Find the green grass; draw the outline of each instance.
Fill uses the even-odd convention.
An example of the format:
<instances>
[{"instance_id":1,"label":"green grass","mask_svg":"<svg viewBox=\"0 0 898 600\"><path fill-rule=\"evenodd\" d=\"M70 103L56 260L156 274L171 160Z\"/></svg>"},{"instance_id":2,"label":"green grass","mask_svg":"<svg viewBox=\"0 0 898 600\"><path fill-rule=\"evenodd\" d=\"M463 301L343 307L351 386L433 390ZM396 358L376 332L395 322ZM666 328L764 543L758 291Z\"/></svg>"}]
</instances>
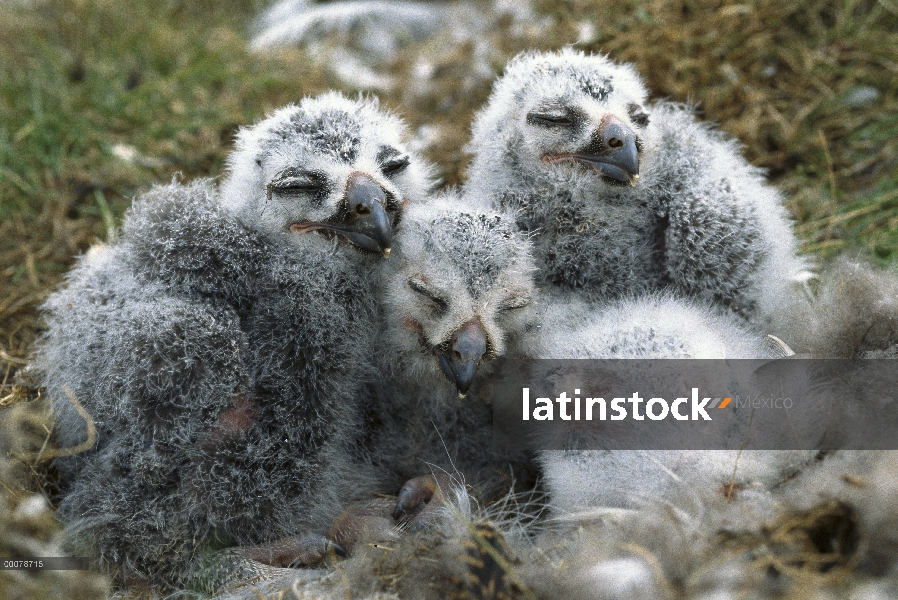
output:
<instances>
[{"instance_id":1,"label":"green grass","mask_svg":"<svg viewBox=\"0 0 898 600\"><path fill-rule=\"evenodd\" d=\"M95 190L99 189L117 217L135 193L178 172L187 177L219 174L233 131L279 105L338 85L336 80L311 66L299 50L259 57L246 51L246 28L262 3L214 2L117 3L58 0L31 10L6 7L0 35L0 217L45 217L48 206L65 203L68 216L82 218L98 238L109 225L96 212ZM737 5L718 2L618 2L576 0L537 6L553 19L542 32L499 43L501 60L526 47L556 47L577 40L577 23L592 23L594 35L579 46L635 62L658 97L698 103L705 116L743 140L750 160L769 169L790 196L790 207L799 219L808 251L824 251L809 223L820 223L831 213L886 196L898 177L898 4L852 0L807 3L796 0L763 0ZM472 112L488 93L487 84L471 93L450 95L449 111L434 109L447 96L416 98L386 97L416 124L431 122L453 126L455 134L433 159L443 164L447 182L460 181L465 157L460 153ZM890 258L895 252L883 246L885 237L866 221L843 245L864 244L878 257ZM872 104L853 109L844 102L859 86L875 86L881 95ZM453 56L447 84L462 77L467 56ZM116 145L128 145L142 158L131 164L114 153Z\"/></svg>"},{"instance_id":2,"label":"green grass","mask_svg":"<svg viewBox=\"0 0 898 600\"><path fill-rule=\"evenodd\" d=\"M0 214L9 215L17 211L39 212L51 195L64 194L79 185L109 189L115 202L123 200L140 187L178 170L189 176L218 173L228 140L237 125L250 122L275 106L328 86L319 73L304 72L299 61L286 67L283 62L273 63L248 54L241 31L255 7L233 3L166 3L151 9L151 3L129 3L129 10L110 2L73 2L64 0L41 7L39 16L23 12L6 23L0 57ZM128 144L160 166L154 168L128 165L111 151L115 144Z\"/></svg>"}]
</instances>

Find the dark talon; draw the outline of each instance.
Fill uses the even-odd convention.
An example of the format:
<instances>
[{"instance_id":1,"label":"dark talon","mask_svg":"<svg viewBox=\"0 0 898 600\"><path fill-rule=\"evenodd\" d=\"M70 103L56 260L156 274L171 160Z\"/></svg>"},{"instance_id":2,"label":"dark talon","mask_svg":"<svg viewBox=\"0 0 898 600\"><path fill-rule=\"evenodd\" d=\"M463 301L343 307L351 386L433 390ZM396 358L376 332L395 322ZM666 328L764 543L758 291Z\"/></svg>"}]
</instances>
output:
<instances>
[{"instance_id":1,"label":"dark talon","mask_svg":"<svg viewBox=\"0 0 898 600\"><path fill-rule=\"evenodd\" d=\"M442 505L444 491L448 489L451 480L447 474L440 474L435 476L431 475L415 477L405 483L399 493L397 503L392 515L395 520L412 522L417 529L422 525L428 525L438 507Z\"/></svg>"},{"instance_id":2,"label":"dark talon","mask_svg":"<svg viewBox=\"0 0 898 600\"><path fill-rule=\"evenodd\" d=\"M413 494L412 490L406 487L408 483L402 489L399 494L399 499L392 515L395 520L399 520L402 516L407 516L408 512L405 505L410 501Z\"/></svg>"}]
</instances>

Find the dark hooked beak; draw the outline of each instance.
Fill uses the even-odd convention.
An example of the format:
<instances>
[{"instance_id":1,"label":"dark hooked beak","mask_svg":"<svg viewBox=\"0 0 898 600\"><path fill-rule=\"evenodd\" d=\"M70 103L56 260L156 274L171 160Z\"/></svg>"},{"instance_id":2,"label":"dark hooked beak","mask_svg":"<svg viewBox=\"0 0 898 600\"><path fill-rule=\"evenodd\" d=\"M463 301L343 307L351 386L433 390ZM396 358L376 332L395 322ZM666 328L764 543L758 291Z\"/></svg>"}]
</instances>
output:
<instances>
[{"instance_id":1,"label":"dark hooked beak","mask_svg":"<svg viewBox=\"0 0 898 600\"><path fill-rule=\"evenodd\" d=\"M570 158L590 165L602 175L620 183L635 186L639 177L639 154L636 135L622 120L610 115L604 118L596 133L604 151L599 154L573 154Z\"/></svg>"},{"instance_id":2,"label":"dark hooked beak","mask_svg":"<svg viewBox=\"0 0 898 600\"><path fill-rule=\"evenodd\" d=\"M389 256L392 238L392 228L390 220L384 208L387 202L385 191L369 176L359 173L351 176L347 185L346 198L349 216L346 224L334 227L339 231L351 242L361 248Z\"/></svg>"},{"instance_id":3,"label":"dark hooked beak","mask_svg":"<svg viewBox=\"0 0 898 600\"><path fill-rule=\"evenodd\" d=\"M460 399L465 397L473 382L477 367L486 351L487 347L486 333L478 320L471 320L465 324L454 333L451 339L451 349L438 355L440 365L447 377L455 383Z\"/></svg>"},{"instance_id":4,"label":"dark hooked beak","mask_svg":"<svg viewBox=\"0 0 898 600\"><path fill-rule=\"evenodd\" d=\"M324 229L336 232L358 247L368 251L381 253L386 257L390 255L392 236L391 220L385 209L387 200L385 191L369 176L361 173L351 175L346 188L345 198L348 216L342 223L307 222L291 224L291 232L302 233L318 229Z\"/></svg>"}]
</instances>

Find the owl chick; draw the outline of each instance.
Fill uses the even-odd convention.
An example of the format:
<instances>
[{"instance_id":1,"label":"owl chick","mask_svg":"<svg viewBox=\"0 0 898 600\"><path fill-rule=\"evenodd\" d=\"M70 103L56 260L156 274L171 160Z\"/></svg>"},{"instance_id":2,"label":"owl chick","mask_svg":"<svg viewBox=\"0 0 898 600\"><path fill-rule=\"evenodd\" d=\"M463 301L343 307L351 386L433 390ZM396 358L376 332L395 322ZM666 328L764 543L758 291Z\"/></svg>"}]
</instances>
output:
<instances>
[{"instance_id":1,"label":"owl chick","mask_svg":"<svg viewBox=\"0 0 898 600\"><path fill-rule=\"evenodd\" d=\"M491 200L497 207L515 212L520 229L534 234L534 251L543 282L577 291L592 300L606 300L662 289L720 305L764 325L784 303L792 302L793 279L804 270L804 262L796 256L796 243L779 194L763 180L762 174L740 155L736 144L722 133L696 121L690 109L666 102L648 105L645 85L630 65L618 65L605 58L567 49L554 53L524 53L513 60L496 83L487 105L476 116L469 150L474 154L466 188Z\"/></svg>"},{"instance_id":2,"label":"owl chick","mask_svg":"<svg viewBox=\"0 0 898 600\"><path fill-rule=\"evenodd\" d=\"M491 389L488 383L492 358L520 353L519 346L535 325L530 305L535 293L528 242L517 233L507 217L483 209L452 193L447 197L409 211L404 222L404 233L386 270L384 302L384 328L381 345L381 375L367 404L372 448L384 473L385 491L392 493L406 480L427 476L402 489L396 517L410 513L434 492L434 475L457 475L483 493L485 499L508 492L514 480L521 482L531 477L527 457L507 455L492 449Z\"/></svg>"},{"instance_id":3,"label":"owl chick","mask_svg":"<svg viewBox=\"0 0 898 600\"><path fill-rule=\"evenodd\" d=\"M92 556L120 582L141 580L163 589L188 587L213 591L225 580L242 576L250 558L277 566L315 562L330 547L322 533L364 477L348 467L345 442L353 436L354 403L372 358L381 270L406 203L419 201L430 185L428 167L403 147L403 124L371 102L330 94L281 109L252 127L241 130L224 179L217 191L206 181L157 187L136 201L127 214L119 241L92 249L68 276L68 286L52 295L44 306L49 328L37 347L37 364L55 408L59 443L68 447L86 439L85 424L68 398L83 405L95 421L98 442L92 451L60 465L67 483L59 510L79 550ZM215 560L218 550L230 548L227 565Z\"/></svg>"},{"instance_id":4,"label":"owl chick","mask_svg":"<svg viewBox=\"0 0 898 600\"><path fill-rule=\"evenodd\" d=\"M633 299L621 299L592 312L579 301L545 302L547 314L541 319L542 326L530 344L536 357L562 359L631 359L601 363L628 380L645 381L646 377L664 389L680 389L727 390L734 395L740 394L739 386L758 365L758 359L781 358L782 350L773 340L765 339L739 318L708 305L663 294L650 294ZM539 461L554 511L565 513L596 507L627 508L731 493L734 486L773 486L785 480L813 460L817 451L723 450L548 450L540 452ZM750 430L758 430L771 437L792 434L811 438L810 432L822 431L825 424L812 419L795 424L786 416L769 411L752 415L748 410L728 414L728 428L715 430L711 443L738 447L738 441ZM687 366L677 361L648 363L653 359L718 359L717 365L695 369L696 361ZM572 381L560 381L561 387L568 390L583 383L583 371L576 371ZM821 404L818 416L825 418L828 409ZM602 448L601 437L592 448ZM756 359L748 362L730 359Z\"/></svg>"}]
</instances>

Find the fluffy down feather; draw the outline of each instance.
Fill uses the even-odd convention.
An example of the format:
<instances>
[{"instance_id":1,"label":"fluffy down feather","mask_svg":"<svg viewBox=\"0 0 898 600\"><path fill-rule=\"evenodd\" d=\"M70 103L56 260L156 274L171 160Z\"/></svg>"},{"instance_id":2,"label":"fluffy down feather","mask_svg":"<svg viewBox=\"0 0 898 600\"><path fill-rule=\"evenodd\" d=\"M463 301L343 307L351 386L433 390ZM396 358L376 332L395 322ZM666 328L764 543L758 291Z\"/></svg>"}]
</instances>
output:
<instances>
[{"instance_id":1,"label":"fluffy down feather","mask_svg":"<svg viewBox=\"0 0 898 600\"><path fill-rule=\"evenodd\" d=\"M648 92L633 67L565 48L557 53L524 53L513 60L496 83L488 103L476 117L469 149L474 155L466 188L506 210L515 211L519 227L534 234L534 248L542 282L575 291L588 299L607 300L662 289L722 306L763 326L776 322L778 311L796 300L794 279L804 270L804 263L796 255L796 243L779 194L765 182L760 171L747 163L732 140L705 124L697 123L690 109L665 102L646 104ZM628 186L623 173L602 163L627 136L634 158L638 152L638 183ZM618 128L613 138L609 123Z\"/></svg>"},{"instance_id":2,"label":"fluffy down feather","mask_svg":"<svg viewBox=\"0 0 898 600\"><path fill-rule=\"evenodd\" d=\"M44 306L49 329L38 345L37 365L55 408L59 444L69 447L85 439L85 424L67 400L67 389L91 413L99 434L94 450L61 463L66 485L58 513L73 535L78 550L94 558L120 582L142 580L152 586L217 588L208 557L218 549L257 544L303 532L323 533L346 501L372 482L350 464L348 441L353 437L358 391L369 376L370 352L376 333L381 253L364 250L333 229L294 227L295 223L357 224L346 205L355 188L371 193L394 228L405 203L418 201L427 187L426 168L402 148L400 122L367 101L351 101L333 94L280 110L270 118L242 132L219 193L206 181L157 187L136 201L126 216L120 241L90 250L68 277L67 286L50 297Z\"/></svg>"},{"instance_id":3,"label":"fluffy down feather","mask_svg":"<svg viewBox=\"0 0 898 600\"><path fill-rule=\"evenodd\" d=\"M381 335L381 378L372 388L372 398L366 403L371 447L391 486L383 490L394 494L407 479L431 473L448 473L473 486L487 497L505 494L513 482L532 483L533 473L526 456L505 455L492 450L492 423L491 390L488 384L492 358L521 353L520 344L534 326L532 267L528 242L515 232L507 217L473 204L454 195L409 210L404 223L405 231L387 268L384 301L384 329ZM474 327L483 337L482 354L476 358L476 375L466 397L460 398L451 374L441 367L441 361L454 352L452 345L465 327Z\"/></svg>"},{"instance_id":4,"label":"fluffy down feather","mask_svg":"<svg viewBox=\"0 0 898 600\"><path fill-rule=\"evenodd\" d=\"M542 326L531 344L536 356L557 358L622 359L771 359L777 356L774 347L739 319L705 304L678 299L666 294L649 294L635 299L619 300L594 311L576 300L566 304L561 301L548 303ZM699 490L715 490L724 494L731 486L776 485L814 457L815 452L695 450L556 450L542 452L539 459L552 507L559 515L597 507L630 508L673 496L683 497ZM672 362L669 370L655 369L653 378L665 377L673 390L696 386L702 389L727 389L735 394L727 372L708 374L712 380L682 382L682 367ZM738 437L750 426L769 430L785 426L780 421L768 422L753 421L738 422L738 428L726 433ZM614 364L623 377L630 367L627 360ZM801 424L810 431L823 427L823 423L810 422ZM564 389L573 389L562 381L558 384Z\"/></svg>"},{"instance_id":5,"label":"fluffy down feather","mask_svg":"<svg viewBox=\"0 0 898 600\"><path fill-rule=\"evenodd\" d=\"M806 304L797 304L785 311L782 328L778 332L799 352L818 358L895 358L898 341L898 276L892 271L876 268L867 261L856 257L842 256L822 270L817 281L817 288L812 301Z\"/></svg>"}]
</instances>

